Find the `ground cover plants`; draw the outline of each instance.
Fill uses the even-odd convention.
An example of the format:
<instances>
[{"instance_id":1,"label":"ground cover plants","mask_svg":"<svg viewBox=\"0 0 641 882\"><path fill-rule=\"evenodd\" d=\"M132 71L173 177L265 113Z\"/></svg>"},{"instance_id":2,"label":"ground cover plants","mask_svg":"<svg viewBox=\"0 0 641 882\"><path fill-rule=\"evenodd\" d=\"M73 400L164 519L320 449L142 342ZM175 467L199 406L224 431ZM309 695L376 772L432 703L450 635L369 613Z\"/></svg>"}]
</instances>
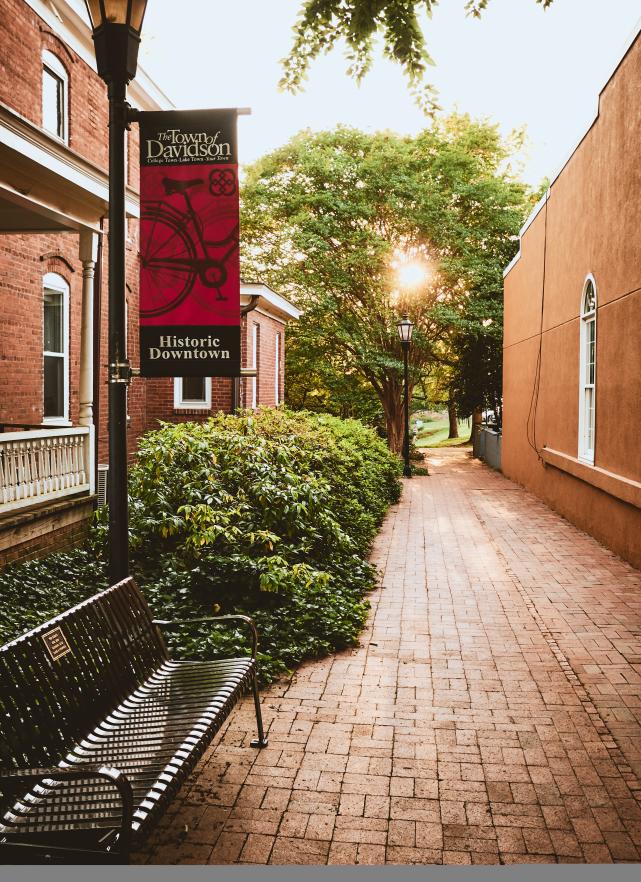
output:
<instances>
[{"instance_id":1,"label":"ground cover plants","mask_svg":"<svg viewBox=\"0 0 641 882\"><path fill-rule=\"evenodd\" d=\"M367 612L366 592L375 584L375 572L365 558L387 507L399 498L399 462L375 432L356 421L323 415L268 409L239 416L222 414L202 424L167 424L143 437L130 477L130 537L132 568L157 617L178 618L243 611L256 619L261 636L261 676L266 682L305 659L355 644ZM7 568L0 575L0 642L6 641L106 586L105 566L106 520L104 509L84 548ZM241 629L179 632L173 637L176 651L199 659L219 654L241 654L246 644Z\"/></svg>"}]
</instances>

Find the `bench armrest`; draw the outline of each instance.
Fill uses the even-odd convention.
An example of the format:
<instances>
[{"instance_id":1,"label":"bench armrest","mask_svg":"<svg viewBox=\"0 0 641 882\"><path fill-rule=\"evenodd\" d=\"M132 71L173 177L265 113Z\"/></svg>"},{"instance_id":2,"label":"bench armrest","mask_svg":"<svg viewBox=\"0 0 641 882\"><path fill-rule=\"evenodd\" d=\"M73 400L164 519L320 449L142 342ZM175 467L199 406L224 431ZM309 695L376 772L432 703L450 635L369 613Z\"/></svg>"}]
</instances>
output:
<instances>
[{"instance_id":1,"label":"bench armrest","mask_svg":"<svg viewBox=\"0 0 641 882\"><path fill-rule=\"evenodd\" d=\"M217 623L236 620L241 621L247 625L251 629L252 643L252 651L251 658L255 661L258 642L258 633L254 622L250 617L242 615L224 615L171 621L154 619L153 622L156 626L169 630L187 625L197 625L209 623Z\"/></svg>"},{"instance_id":2,"label":"bench armrest","mask_svg":"<svg viewBox=\"0 0 641 882\"><path fill-rule=\"evenodd\" d=\"M122 816L118 842L119 851L124 854L129 854L131 843L132 825L134 802L132 785L127 776L119 770L111 766L91 764L79 764L70 768L53 767L18 769L0 769L0 789L14 793L20 789L19 785L23 783L27 785L36 782L42 782L48 779L52 781L70 781L91 778L102 778L112 783L118 791L122 805ZM6 783L10 787L3 787Z\"/></svg>"}]
</instances>

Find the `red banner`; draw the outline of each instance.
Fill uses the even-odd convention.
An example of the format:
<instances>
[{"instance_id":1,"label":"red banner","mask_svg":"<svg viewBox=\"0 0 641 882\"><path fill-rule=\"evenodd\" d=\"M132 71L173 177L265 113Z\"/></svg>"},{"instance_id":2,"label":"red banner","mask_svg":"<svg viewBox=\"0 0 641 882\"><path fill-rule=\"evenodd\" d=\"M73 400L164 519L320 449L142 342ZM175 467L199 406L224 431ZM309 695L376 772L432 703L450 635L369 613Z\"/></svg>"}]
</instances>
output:
<instances>
[{"instance_id":1,"label":"red banner","mask_svg":"<svg viewBox=\"0 0 641 882\"><path fill-rule=\"evenodd\" d=\"M145 376L240 376L240 318L239 209L236 122L236 110L145 112L140 119L141 199L140 262L140 318L141 374Z\"/></svg>"}]
</instances>

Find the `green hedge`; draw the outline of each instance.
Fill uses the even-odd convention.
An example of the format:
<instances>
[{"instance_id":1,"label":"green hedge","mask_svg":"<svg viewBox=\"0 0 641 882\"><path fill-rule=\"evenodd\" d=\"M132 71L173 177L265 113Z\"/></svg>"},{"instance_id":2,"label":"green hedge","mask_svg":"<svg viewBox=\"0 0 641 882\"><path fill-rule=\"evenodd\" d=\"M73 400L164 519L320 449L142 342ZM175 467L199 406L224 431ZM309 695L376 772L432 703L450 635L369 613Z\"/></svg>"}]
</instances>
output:
<instances>
[{"instance_id":1,"label":"green hedge","mask_svg":"<svg viewBox=\"0 0 641 882\"><path fill-rule=\"evenodd\" d=\"M374 585L375 574L365 558L388 505L399 500L399 463L375 433L358 422L302 412L266 409L241 416L218 416L202 424L165 425L141 439L137 460L130 473L130 537L132 569L156 614L167 618L235 611L250 613L257 621L261 635L261 668L264 681L308 658L354 644L366 616L365 592ZM0 576L0 641L8 639L105 586L106 523L104 510L86 548L7 569ZM220 630L208 635L176 635L175 649L194 658L242 651L241 632Z\"/></svg>"}]
</instances>

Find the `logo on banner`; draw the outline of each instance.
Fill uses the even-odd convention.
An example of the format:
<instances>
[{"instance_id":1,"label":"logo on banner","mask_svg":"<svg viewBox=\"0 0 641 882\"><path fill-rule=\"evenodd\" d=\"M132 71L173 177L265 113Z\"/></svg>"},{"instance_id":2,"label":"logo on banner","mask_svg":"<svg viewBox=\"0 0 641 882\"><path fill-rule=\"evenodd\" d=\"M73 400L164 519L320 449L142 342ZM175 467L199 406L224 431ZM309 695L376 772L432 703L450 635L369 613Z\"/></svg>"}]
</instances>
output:
<instances>
[{"instance_id":1,"label":"logo on banner","mask_svg":"<svg viewBox=\"0 0 641 882\"><path fill-rule=\"evenodd\" d=\"M240 319L239 212L235 125L236 111L169 112L141 114L141 223L140 288L141 374L149 376L238 376L240 371Z\"/></svg>"},{"instance_id":2,"label":"logo on banner","mask_svg":"<svg viewBox=\"0 0 641 882\"><path fill-rule=\"evenodd\" d=\"M206 159L231 158L231 146L229 142L219 142L220 131L210 135L206 132L190 133L185 133L178 129L169 129L158 133L157 138L146 140L146 160L149 165L155 162L173 161L188 162L194 159Z\"/></svg>"}]
</instances>

